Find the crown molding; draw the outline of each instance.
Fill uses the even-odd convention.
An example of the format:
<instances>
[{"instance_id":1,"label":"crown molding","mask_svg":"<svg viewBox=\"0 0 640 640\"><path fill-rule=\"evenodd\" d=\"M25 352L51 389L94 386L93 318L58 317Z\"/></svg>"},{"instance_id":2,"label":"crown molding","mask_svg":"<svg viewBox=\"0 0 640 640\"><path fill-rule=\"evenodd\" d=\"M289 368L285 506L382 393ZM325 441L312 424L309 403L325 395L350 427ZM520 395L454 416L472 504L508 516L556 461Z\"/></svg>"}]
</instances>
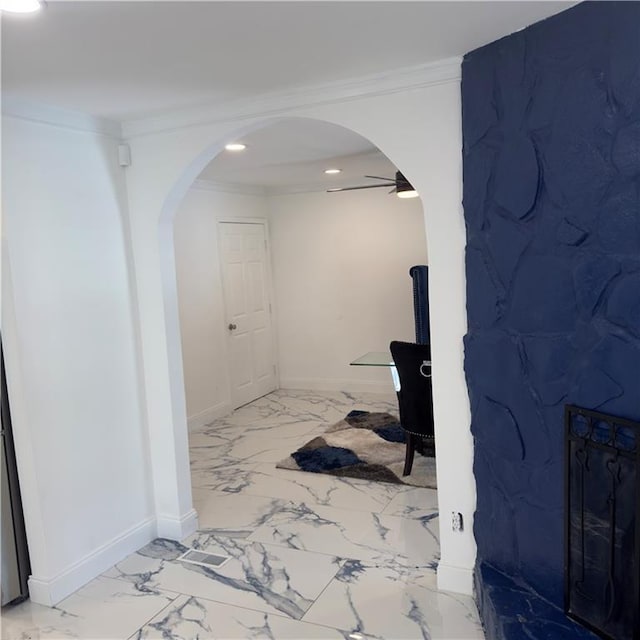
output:
<instances>
[{"instance_id":1,"label":"crown molding","mask_svg":"<svg viewBox=\"0 0 640 640\"><path fill-rule=\"evenodd\" d=\"M189 127L227 121L239 121L267 115L285 115L295 109L356 100L372 96L389 94L452 82L460 82L462 57L455 57L426 64L402 68L340 81L296 88L291 90L267 93L254 97L235 100L224 104L207 105L171 111L160 115L120 122L82 112L7 96L2 97L2 112L4 116L80 132L98 134L117 140L127 139Z\"/></svg>"},{"instance_id":2,"label":"crown molding","mask_svg":"<svg viewBox=\"0 0 640 640\"><path fill-rule=\"evenodd\" d=\"M196 179L192 184L191 189L197 190L227 193L244 195L259 196L264 196L269 194L265 187L254 185L248 185L236 183L223 183L206 179Z\"/></svg>"},{"instance_id":3,"label":"crown molding","mask_svg":"<svg viewBox=\"0 0 640 640\"><path fill-rule=\"evenodd\" d=\"M286 91L274 92L221 104L209 105L177 110L151 117L128 120L122 123L123 137L127 139L218 122L243 120L268 115L284 115L294 109L355 100L373 96L389 94L452 82L460 82L462 57L455 57L431 63L403 68L341 81L298 88Z\"/></svg>"},{"instance_id":4,"label":"crown molding","mask_svg":"<svg viewBox=\"0 0 640 640\"><path fill-rule=\"evenodd\" d=\"M80 132L102 135L119 141L122 140L122 128L119 122L96 116L87 113L70 110L35 102L9 97L2 97L2 115L4 116Z\"/></svg>"}]
</instances>

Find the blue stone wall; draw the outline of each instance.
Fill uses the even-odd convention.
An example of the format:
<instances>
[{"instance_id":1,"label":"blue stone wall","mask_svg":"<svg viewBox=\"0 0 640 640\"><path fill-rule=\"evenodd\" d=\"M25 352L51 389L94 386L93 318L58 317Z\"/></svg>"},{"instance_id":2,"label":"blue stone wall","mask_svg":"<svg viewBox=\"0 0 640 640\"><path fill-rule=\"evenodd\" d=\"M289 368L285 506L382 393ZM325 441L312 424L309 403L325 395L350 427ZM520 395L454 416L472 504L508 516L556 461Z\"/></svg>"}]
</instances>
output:
<instances>
[{"instance_id":1,"label":"blue stone wall","mask_svg":"<svg viewBox=\"0 0 640 640\"><path fill-rule=\"evenodd\" d=\"M563 547L563 404L571 403L638 420L640 408L640 2L587 2L466 55L463 66L464 207L468 240L466 255L468 331L465 341L465 366L472 411L477 489L475 524L479 566L487 564L531 587L556 604L562 605Z\"/></svg>"}]
</instances>

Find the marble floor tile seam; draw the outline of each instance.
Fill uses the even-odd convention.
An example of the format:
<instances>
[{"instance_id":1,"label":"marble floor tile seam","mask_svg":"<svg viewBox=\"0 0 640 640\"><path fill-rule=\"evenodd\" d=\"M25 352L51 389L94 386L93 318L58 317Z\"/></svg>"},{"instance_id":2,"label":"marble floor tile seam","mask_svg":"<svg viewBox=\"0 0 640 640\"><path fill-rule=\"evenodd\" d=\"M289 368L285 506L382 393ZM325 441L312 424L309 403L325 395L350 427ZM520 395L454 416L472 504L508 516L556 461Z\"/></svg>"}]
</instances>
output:
<instances>
[{"instance_id":1,"label":"marble floor tile seam","mask_svg":"<svg viewBox=\"0 0 640 640\"><path fill-rule=\"evenodd\" d=\"M239 460L214 462L213 460L207 461L207 467L202 460L194 460L191 464L190 473L191 471L192 481L195 474L209 475L215 481L216 476L223 476L235 472L254 472L256 467L263 463L256 461L256 462Z\"/></svg>"},{"instance_id":2,"label":"marble floor tile seam","mask_svg":"<svg viewBox=\"0 0 640 640\"><path fill-rule=\"evenodd\" d=\"M271 441L275 439L285 441L312 437L317 434L324 432L332 423L320 422L315 421L312 423L296 421L289 424L278 423L274 425L257 424L254 428L248 428L244 426L240 429L219 426L212 427L210 432L199 434L198 439L192 438L194 448L221 447L231 446L242 440L260 440ZM214 442L207 443L206 439L210 439Z\"/></svg>"},{"instance_id":3,"label":"marble floor tile seam","mask_svg":"<svg viewBox=\"0 0 640 640\"><path fill-rule=\"evenodd\" d=\"M344 482L357 486L360 486L364 488L373 486L371 484L380 485L384 485L385 487L398 493L409 491L416 488L415 486L396 482L389 482L375 481L370 479L354 477L334 475L330 473L294 470L283 468L278 468L274 463L273 468L278 471L291 477L297 477L310 476L318 478L326 478L331 481ZM257 466L263 466L269 463L257 463Z\"/></svg>"},{"instance_id":4,"label":"marble floor tile seam","mask_svg":"<svg viewBox=\"0 0 640 640\"><path fill-rule=\"evenodd\" d=\"M258 432L281 431L288 432L293 427L298 427L300 432L309 432L320 428L328 423L323 419L303 419L298 416L285 420L280 416L276 416L270 419L257 419L253 421L238 419L237 423L223 422L215 422L193 431L188 435L194 440L201 438L216 438L222 441L228 441L233 437L243 436L250 433L254 435Z\"/></svg>"},{"instance_id":5,"label":"marble floor tile seam","mask_svg":"<svg viewBox=\"0 0 640 640\"><path fill-rule=\"evenodd\" d=\"M162 613L173 607L180 598L193 598L197 600L224 606L240 610L278 618L289 621L294 619L280 613L274 612L270 612L267 614L264 610L255 608L231 604L227 602L190 594L186 593L177 593L174 599L143 623L127 640L137 640L142 629L148 625L155 619L162 615ZM336 631L346 634L345 630L339 629L323 623L313 623L307 622L315 627ZM335 579L334 576L317 597L312 600L312 606L320 597ZM303 615L298 621L306 622Z\"/></svg>"},{"instance_id":6,"label":"marble floor tile seam","mask_svg":"<svg viewBox=\"0 0 640 640\"><path fill-rule=\"evenodd\" d=\"M241 495L253 495L253 497L257 497L280 501L284 504L297 503L297 501L288 498L284 496L276 498L272 495L251 494L248 492L243 491L242 493L234 489L222 489L203 487L194 486L194 489L200 493L204 494L206 492L206 497L202 499L221 497L229 497L232 495L237 495L241 493Z\"/></svg>"},{"instance_id":7,"label":"marble floor tile seam","mask_svg":"<svg viewBox=\"0 0 640 640\"><path fill-rule=\"evenodd\" d=\"M190 466L190 470L192 475L197 472L201 473L218 474L222 475L230 473L233 470L240 470L244 468L248 470L251 468L264 463L260 461L245 460L232 457L228 455L205 459L201 457L194 458Z\"/></svg>"},{"instance_id":8,"label":"marble floor tile seam","mask_svg":"<svg viewBox=\"0 0 640 640\"><path fill-rule=\"evenodd\" d=\"M319 556L324 556L330 558L334 558L338 560L338 566L336 575L340 570L346 561L359 561L359 559L347 557L342 555L325 551L317 551L309 549L305 549L293 548L284 544L279 544L275 542L265 542L261 540L253 540L250 535L244 538L240 538L236 536L225 536L223 530L215 529L214 535L218 538L228 539L230 542L241 541L252 544L256 542L268 550L270 549L277 550L283 549L292 550L301 553L306 553ZM210 529L198 529L193 535L211 535Z\"/></svg>"},{"instance_id":9,"label":"marble floor tile seam","mask_svg":"<svg viewBox=\"0 0 640 640\"><path fill-rule=\"evenodd\" d=\"M290 426L298 423L305 424L318 424L323 422L327 419L327 415L310 414L303 411L290 412L286 411L272 412L269 416L252 414L252 416L246 416L241 413L233 413L221 418L216 419L209 423L190 430L189 434L200 434L205 433L213 428L221 427L231 429L235 428L239 430L251 428L256 424L268 424L270 427L277 428L284 426ZM349 410L348 406L336 408L329 408L328 411L342 412L344 410Z\"/></svg>"},{"instance_id":10,"label":"marble floor tile seam","mask_svg":"<svg viewBox=\"0 0 640 640\"><path fill-rule=\"evenodd\" d=\"M279 438L277 443L273 439L265 438L262 446L259 439L239 439L231 445L221 445L219 449L224 449L214 456L208 457L199 453L197 449L191 451L192 459L190 467L195 463L201 465L208 459L213 468L220 467L226 463L231 464L252 464L270 461L276 463L286 458L313 439L318 436L313 433L300 436L290 437L283 443L284 438ZM243 452L243 448L250 448L249 452ZM272 460L264 460L264 456L269 456ZM246 440L247 444L242 441Z\"/></svg>"},{"instance_id":11,"label":"marble floor tile seam","mask_svg":"<svg viewBox=\"0 0 640 640\"><path fill-rule=\"evenodd\" d=\"M271 492L267 489L262 490L258 487L253 487L253 485L239 489L234 488L222 489L216 489L199 486L197 483L191 486L200 490L205 490L212 496L218 495L223 496L238 494L264 498L273 498ZM381 502L380 508L373 511L369 509L356 509L364 514L369 513L373 513L379 515L389 515L383 513L391 504L396 496L394 495L389 497L379 498ZM319 499L305 499L304 504L319 506L329 506L346 511L352 511L354 508L346 507L341 507L330 504L330 497L329 504L319 501ZM289 498L285 494L281 498L289 503L298 504L302 504L303 502ZM311 495L318 489L307 488L307 490ZM254 470L250 473L260 473ZM402 517L400 516L390 515L392 517Z\"/></svg>"},{"instance_id":12,"label":"marble floor tile seam","mask_svg":"<svg viewBox=\"0 0 640 640\"><path fill-rule=\"evenodd\" d=\"M249 431L245 429L237 433L233 432L219 432L208 434L201 434L200 440L206 438L215 441L210 443L202 442L195 443L190 445L196 453L198 449L227 448L235 446L239 442L246 440L254 442L263 440L268 443L277 440L286 442L313 437L324 432L330 425L323 422L322 424L311 426L306 425L304 429L300 428L299 432L293 433L286 433L280 426L276 429L260 425L254 430Z\"/></svg>"},{"instance_id":13,"label":"marble floor tile seam","mask_svg":"<svg viewBox=\"0 0 640 640\"><path fill-rule=\"evenodd\" d=\"M238 468L238 475L233 474L233 466L217 474L214 470L209 473L203 468L192 469L192 487L199 492L205 491L212 496L224 494L251 495L257 497L272 498L271 482L290 483L292 492L299 491L307 492L302 502L299 495L288 497L285 492L281 497L284 501L297 503L306 502L316 505L330 506L331 494L342 490L351 492L366 491L370 485L370 481L352 478L341 478L327 474L307 474L303 472L279 470L272 463L259 463L251 464L239 463ZM398 496L407 491L407 486L387 483L384 489L389 495L383 495L376 491L376 499L380 504L374 509L356 509L365 513L382 514ZM335 506L340 509L352 511L353 507ZM264 483L257 482L254 478L264 476ZM318 496L324 492L327 499ZM279 475L278 471L285 471Z\"/></svg>"},{"instance_id":14,"label":"marble floor tile seam","mask_svg":"<svg viewBox=\"0 0 640 640\"><path fill-rule=\"evenodd\" d=\"M366 568L381 568L393 565L393 568L407 574L415 573L416 576L420 576L426 571L433 570L433 561L421 564L407 564L384 561L376 562L360 557L353 557L345 554L315 549L293 547L284 542L268 541L253 537L256 532L269 523L267 522L243 538L236 535L225 535L224 528L200 528L192 535L210 535L233 542L258 543L266 549L275 551L281 549L292 550L304 554L304 553L336 559L339 561L336 576L347 562L356 562ZM162 587L162 589L172 593L182 593L182 592ZM109 576L114 579L124 579L124 576ZM384 550L380 550L380 554L385 554ZM235 529L229 529L230 532L235 532ZM166 560L164 562L178 562ZM198 550L207 550L197 547ZM434 561L439 562L439 557ZM399 520L405 519L393 517ZM186 593L183 595L195 595Z\"/></svg>"},{"instance_id":15,"label":"marble floor tile seam","mask_svg":"<svg viewBox=\"0 0 640 640\"><path fill-rule=\"evenodd\" d=\"M295 509L296 507L309 509L315 512L319 509L330 509L352 515L355 511L349 508L323 504L312 500L297 501L289 500L285 497L281 498L285 503L280 510L274 512L261 526L268 525L270 520L274 519L280 514L289 510ZM379 521L380 517L400 525L404 522L414 520L414 519L399 515L393 515L369 510L357 512L363 517L369 515L373 521ZM417 520L426 520L439 519L439 512L435 509L431 518L414 518ZM229 492L220 491L220 493L227 496ZM269 498L270 496L258 496Z\"/></svg>"},{"instance_id":16,"label":"marble floor tile seam","mask_svg":"<svg viewBox=\"0 0 640 640\"><path fill-rule=\"evenodd\" d=\"M250 496L267 498L271 497L267 491L261 492L257 490L248 489L242 492L245 495L250 495ZM384 510L392 503L393 498L390 498L386 505L379 510L375 511L364 510L360 512L364 514L371 513L378 515L384 515ZM306 501L305 504L312 504L318 506L331 506L334 508L338 508L347 511L353 511L345 507L336 507L332 505L328 505L321 502L316 502ZM220 490L219 492L227 495L236 493L238 493L232 490ZM391 516L395 518L399 516Z\"/></svg>"},{"instance_id":17,"label":"marble floor tile seam","mask_svg":"<svg viewBox=\"0 0 640 640\"><path fill-rule=\"evenodd\" d=\"M339 557L344 560L351 560L379 564L393 564L402 565L406 568L432 569L439 559L439 545L437 536L429 527L430 522L415 520L394 516L382 516L369 512L370 519L361 519L360 516L367 516L366 512L357 513L324 506L312 510L305 504L276 511L248 536L248 541ZM395 546L386 538L390 533L393 538L409 535L408 540L414 539L423 529L431 534L430 542L425 546L417 546L412 543ZM337 510L345 514L343 522L336 516ZM324 532L319 534L319 529L325 527Z\"/></svg>"},{"instance_id":18,"label":"marble floor tile seam","mask_svg":"<svg viewBox=\"0 0 640 640\"><path fill-rule=\"evenodd\" d=\"M338 578L346 563L346 560L338 570L335 575L325 586L322 590L313 601L309 608L308 608L300 619L300 621L305 622L319 626L328 627L326 625L321 623L319 624L305 620L308 613L312 610L314 606L330 588L335 582L339 581ZM329 627L327 628L331 628L338 629L338 627ZM348 635L345 633L345 637Z\"/></svg>"},{"instance_id":19,"label":"marble floor tile seam","mask_svg":"<svg viewBox=\"0 0 640 640\"><path fill-rule=\"evenodd\" d=\"M146 620L136 631L131 637L136 637L140 630L169 607L173 606L178 599L182 597L194 598L222 605L232 606L244 610L264 614L268 613L261 609L233 604L227 601L185 592L173 589L164 586L158 590L172 598L169 602ZM340 561L333 577L327 582L318 595L314 598L309 598L310 601L309 610L335 580L344 565L349 559L338 558ZM289 620L298 620L303 621L308 609L303 616L299 618L293 618L274 611L269 612L268 615L275 616ZM98 577L104 577L129 584L130 582L125 575L117 576L108 576L104 575ZM337 629L326 624L310 623L318 626L333 629ZM315 555L330 555L320 553L312 552ZM263 544L264 548L271 545Z\"/></svg>"},{"instance_id":20,"label":"marble floor tile seam","mask_svg":"<svg viewBox=\"0 0 640 640\"><path fill-rule=\"evenodd\" d=\"M201 432L213 426L236 427L238 428L249 427L258 423L263 423L267 422L272 423L277 422L275 426L281 425L283 416L289 420L283 424L291 424L298 421L307 422L321 422L326 421L331 412L338 413L346 410L348 412L353 405L346 405L342 407L335 407L327 406L324 413L316 413L310 412L305 409L291 410L284 408L277 409L261 412L238 411L213 421L212 422L192 430L192 432Z\"/></svg>"},{"instance_id":21,"label":"marble floor tile seam","mask_svg":"<svg viewBox=\"0 0 640 640\"><path fill-rule=\"evenodd\" d=\"M413 572L419 575L427 571L437 571L437 567L440 561L439 555L431 560L423 561L395 562L387 556L385 559L385 551L381 550L375 550L377 554L382 558L378 561L370 559L371 554L358 555L358 556L341 553L320 550L316 548L299 547L293 546L284 542L280 543L276 541L265 541L260 538L252 538L251 535L240 539L250 542L257 542L266 548L283 549L309 553L320 556L337 559L341 565L348 562L357 562L372 568L383 568L393 566L391 567L409 572ZM223 537L225 536L216 531L216 535Z\"/></svg>"},{"instance_id":22,"label":"marble floor tile seam","mask_svg":"<svg viewBox=\"0 0 640 640\"><path fill-rule=\"evenodd\" d=\"M163 586L157 590L172 596L171 601L167 606L171 605L177 599L182 596L197 597L192 594L186 593L182 591ZM126 574L115 575L112 573L117 566L115 565L99 577L107 578L111 580L116 580L123 583L131 584L131 581ZM161 613L166 607L165 605L164 607L145 622L145 625L152 619ZM162 562L171 562L166 560Z\"/></svg>"},{"instance_id":23,"label":"marble floor tile seam","mask_svg":"<svg viewBox=\"0 0 640 640\"><path fill-rule=\"evenodd\" d=\"M126 640L134 640L139 634L141 629L142 629L152 621L159 616L165 611L175 605L176 601L178 601L184 594L169 590L162 590L170 593L175 594L175 596L172 600L159 610L155 614L151 616L140 625L136 631ZM113 580L118 579L116 578L112 578Z\"/></svg>"},{"instance_id":24,"label":"marble floor tile seam","mask_svg":"<svg viewBox=\"0 0 640 640\"><path fill-rule=\"evenodd\" d=\"M372 411L379 411L384 410L397 415L397 407L384 401L371 404L356 402L347 403L337 406L325 405L323 412L314 412L304 408L292 409L285 407L275 408L271 410L262 412L250 411L238 411L191 430L191 433L198 433L209 429L213 426L223 425L227 427L245 427L260 422L276 423L276 426L291 424L300 421L308 423L320 423L335 417L339 419L351 410Z\"/></svg>"}]
</instances>

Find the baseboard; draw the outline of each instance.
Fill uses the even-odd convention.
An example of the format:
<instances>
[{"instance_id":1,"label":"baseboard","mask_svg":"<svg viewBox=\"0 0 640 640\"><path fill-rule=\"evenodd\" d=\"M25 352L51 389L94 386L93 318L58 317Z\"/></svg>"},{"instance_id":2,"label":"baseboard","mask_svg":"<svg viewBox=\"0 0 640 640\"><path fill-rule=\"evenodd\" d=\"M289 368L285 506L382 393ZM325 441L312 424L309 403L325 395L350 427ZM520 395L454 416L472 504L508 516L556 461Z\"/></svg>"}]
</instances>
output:
<instances>
[{"instance_id":1,"label":"baseboard","mask_svg":"<svg viewBox=\"0 0 640 640\"><path fill-rule=\"evenodd\" d=\"M394 388L390 375L389 380L384 382L362 380L342 379L292 378L281 377L280 382L280 388L285 389L296 389L316 391L335 391L358 392L366 392L392 394L394 393Z\"/></svg>"},{"instance_id":2,"label":"baseboard","mask_svg":"<svg viewBox=\"0 0 640 640\"><path fill-rule=\"evenodd\" d=\"M437 574L437 581L438 589L468 595L473 595L474 574L472 568L464 568L445 564L441 562L438 567Z\"/></svg>"},{"instance_id":3,"label":"baseboard","mask_svg":"<svg viewBox=\"0 0 640 640\"><path fill-rule=\"evenodd\" d=\"M192 534L197 530L198 524L198 518L197 513L193 508L179 519L169 516L158 516L157 521L157 533L158 537L166 538L171 540L180 541Z\"/></svg>"},{"instance_id":4,"label":"baseboard","mask_svg":"<svg viewBox=\"0 0 640 640\"><path fill-rule=\"evenodd\" d=\"M188 427L189 431L202 427L219 418L226 416L232 411L230 402L224 402L213 406L188 418Z\"/></svg>"},{"instance_id":5,"label":"baseboard","mask_svg":"<svg viewBox=\"0 0 640 640\"><path fill-rule=\"evenodd\" d=\"M31 602L47 606L54 606L62 600L130 554L144 546L156 537L156 523L155 518L151 517L134 526L87 555L54 577L49 579L31 575L28 583Z\"/></svg>"}]
</instances>

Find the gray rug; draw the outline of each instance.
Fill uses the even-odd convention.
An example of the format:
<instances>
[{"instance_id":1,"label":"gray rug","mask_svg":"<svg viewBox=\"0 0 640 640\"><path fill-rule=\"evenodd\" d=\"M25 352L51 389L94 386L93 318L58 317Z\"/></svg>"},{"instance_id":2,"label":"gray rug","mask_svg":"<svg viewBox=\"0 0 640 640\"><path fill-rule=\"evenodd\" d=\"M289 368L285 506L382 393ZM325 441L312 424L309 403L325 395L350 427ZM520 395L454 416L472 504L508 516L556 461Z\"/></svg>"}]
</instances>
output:
<instances>
[{"instance_id":1,"label":"gray rug","mask_svg":"<svg viewBox=\"0 0 640 640\"><path fill-rule=\"evenodd\" d=\"M277 468L295 470L431 488L437 488L436 478L435 459L416 453L411 474L407 476L402 476L406 448L404 431L401 427L397 418L387 413L373 413L361 411L352 411L342 420L328 428L322 436L315 438L277 464Z\"/></svg>"}]
</instances>

